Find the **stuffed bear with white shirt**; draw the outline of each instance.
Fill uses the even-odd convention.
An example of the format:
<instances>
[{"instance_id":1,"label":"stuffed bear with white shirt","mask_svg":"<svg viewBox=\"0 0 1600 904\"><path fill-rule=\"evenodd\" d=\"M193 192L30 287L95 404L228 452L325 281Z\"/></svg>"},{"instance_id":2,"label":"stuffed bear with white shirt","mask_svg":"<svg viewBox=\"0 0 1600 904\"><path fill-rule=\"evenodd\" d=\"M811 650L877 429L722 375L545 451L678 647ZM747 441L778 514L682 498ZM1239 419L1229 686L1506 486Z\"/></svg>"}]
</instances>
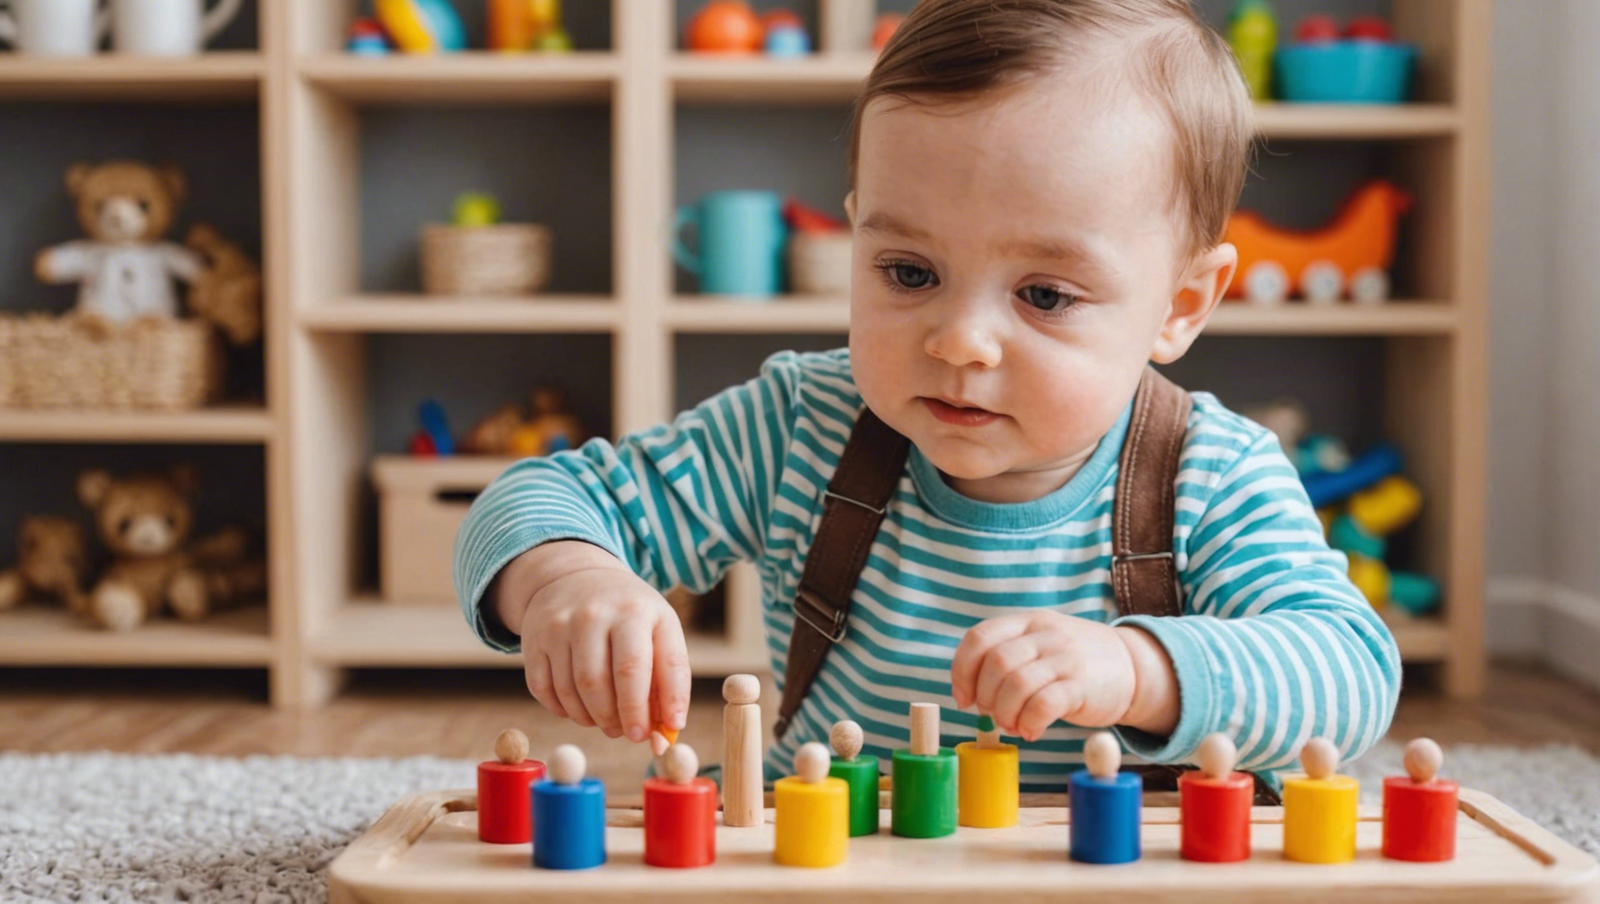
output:
<instances>
[{"instance_id":1,"label":"stuffed bear with white shirt","mask_svg":"<svg viewBox=\"0 0 1600 904\"><path fill-rule=\"evenodd\" d=\"M172 225L185 193L185 179L181 171L172 165L159 168L132 161L114 161L98 164L77 163L68 170L65 183L75 200L78 219L88 238L65 243L39 252L35 264L38 277L46 283L81 282L76 313L121 326L146 317L175 318L179 311L173 278L192 283L203 275L205 263L200 253L178 244L160 240Z\"/></svg>"}]
</instances>

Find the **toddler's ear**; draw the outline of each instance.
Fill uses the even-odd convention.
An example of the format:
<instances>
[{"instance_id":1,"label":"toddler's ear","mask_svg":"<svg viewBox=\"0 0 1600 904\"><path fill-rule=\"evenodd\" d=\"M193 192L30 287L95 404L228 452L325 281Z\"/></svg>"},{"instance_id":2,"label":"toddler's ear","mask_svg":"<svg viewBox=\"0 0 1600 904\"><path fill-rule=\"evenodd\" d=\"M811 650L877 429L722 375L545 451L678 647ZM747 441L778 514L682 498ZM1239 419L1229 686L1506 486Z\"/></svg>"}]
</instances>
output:
<instances>
[{"instance_id":1,"label":"toddler's ear","mask_svg":"<svg viewBox=\"0 0 1600 904\"><path fill-rule=\"evenodd\" d=\"M853 189L847 193L844 202L844 208L852 228L855 220L855 209L856 207Z\"/></svg>"},{"instance_id":2,"label":"toddler's ear","mask_svg":"<svg viewBox=\"0 0 1600 904\"><path fill-rule=\"evenodd\" d=\"M1194 259L1171 300L1168 314L1151 352L1151 360L1159 364L1171 363L1182 357L1200 333L1229 285L1238 262L1237 249L1232 244L1223 243Z\"/></svg>"}]
</instances>

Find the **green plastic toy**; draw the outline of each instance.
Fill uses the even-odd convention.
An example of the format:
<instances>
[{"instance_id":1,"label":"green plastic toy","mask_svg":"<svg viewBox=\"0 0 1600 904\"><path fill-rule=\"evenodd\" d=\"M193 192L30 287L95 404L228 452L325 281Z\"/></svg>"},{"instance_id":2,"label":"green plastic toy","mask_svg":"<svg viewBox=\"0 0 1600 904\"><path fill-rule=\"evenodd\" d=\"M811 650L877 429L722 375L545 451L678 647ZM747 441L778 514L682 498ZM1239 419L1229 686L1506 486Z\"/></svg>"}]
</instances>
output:
<instances>
[{"instance_id":1,"label":"green plastic toy","mask_svg":"<svg viewBox=\"0 0 1600 904\"><path fill-rule=\"evenodd\" d=\"M1277 19L1268 0L1239 0L1232 11L1227 29L1228 41L1238 59L1252 98L1256 100L1265 100L1271 97L1271 82L1273 55L1277 42Z\"/></svg>"}]
</instances>

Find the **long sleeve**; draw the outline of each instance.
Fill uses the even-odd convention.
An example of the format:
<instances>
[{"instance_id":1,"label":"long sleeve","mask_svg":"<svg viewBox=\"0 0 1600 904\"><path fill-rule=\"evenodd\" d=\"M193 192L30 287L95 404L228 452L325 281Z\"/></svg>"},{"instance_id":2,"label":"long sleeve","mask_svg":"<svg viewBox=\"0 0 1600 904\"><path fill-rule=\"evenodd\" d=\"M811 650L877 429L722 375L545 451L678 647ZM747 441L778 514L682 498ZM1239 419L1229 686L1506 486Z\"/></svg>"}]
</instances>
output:
<instances>
[{"instance_id":1,"label":"long sleeve","mask_svg":"<svg viewBox=\"0 0 1600 904\"><path fill-rule=\"evenodd\" d=\"M1270 772L1291 765L1304 741L1321 735L1333 741L1345 759L1359 755L1385 734L1399 694L1400 656L1391 632L1347 577L1345 555L1330 549L1301 483L1272 435L1265 433L1233 457L1203 447L1187 450L1184 469L1217 469L1213 492L1203 499L1179 493L1179 520L1193 523L1177 553L1186 612L1182 618L1129 617L1116 622L1145 628L1165 646L1176 668L1180 694L1180 722L1171 737L1162 739L1128 728L1119 732L1130 749L1155 762L1184 762L1208 733L1223 732L1237 743L1240 769Z\"/></svg>"},{"instance_id":2,"label":"long sleeve","mask_svg":"<svg viewBox=\"0 0 1600 904\"><path fill-rule=\"evenodd\" d=\"M790 432L797 371L790 353L769 358L758 378L720 393L666 425L611 442L592 440L580 448L517 462L476 498L456 539L453 580L466 618L486 645L509 652L517 648L517 639L485 614L483 597L492 579L511 559L543 543L567 538L588 541L616 555L643 579L663 591L679 584L699 592L711 588L733 562L759 558Z\"/></svg>"}]
</instances>

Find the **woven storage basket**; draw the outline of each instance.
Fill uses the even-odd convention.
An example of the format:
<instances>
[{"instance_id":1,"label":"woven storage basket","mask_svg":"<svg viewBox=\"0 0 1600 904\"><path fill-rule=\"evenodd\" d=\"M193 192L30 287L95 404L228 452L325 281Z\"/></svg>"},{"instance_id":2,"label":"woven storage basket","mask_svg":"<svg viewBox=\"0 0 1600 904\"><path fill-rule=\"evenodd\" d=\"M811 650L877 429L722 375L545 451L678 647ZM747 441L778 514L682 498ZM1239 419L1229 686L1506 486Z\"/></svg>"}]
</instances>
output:
<instances>
[{"instance_id":1,"label":"woven storage basket","mask_svg":"<svg viewBox=\"0 0 1600 904\"><path fill-rule=\"evenodd\" d=\"M501 224L481 226L461 226L430 224L424 227L421 244L421 266L424 289L431 294L476 295L512 295L533 293L544 287L550 278L551 232L547 227L535 224Z\"/></svg>"},{"instance_id":2,"label":"woven storage basket","mask_svg":"<svg viewBox=\"0 0 1600 904\"><path fill-rule=\"evenodd\" d=\"M852 234L846 230L835 233L817 234L797 232L790 237L788 247L789 272L793 292L802 295L848 295L851 275Z\"/></svg>"},{"instance_id":3,"label":"woven storage basket","mask_svg":"<svg viewBox=\"0 0 1600 904\"><path fill-rule=\"evenodd\" d=\"M75 318L40 314L0 315L0 407L38 408L187 409L203 405L218 394L222 377L222 354L212 326L196 319L146 321L100 335Z\"/></svg>"}]
</instances>

